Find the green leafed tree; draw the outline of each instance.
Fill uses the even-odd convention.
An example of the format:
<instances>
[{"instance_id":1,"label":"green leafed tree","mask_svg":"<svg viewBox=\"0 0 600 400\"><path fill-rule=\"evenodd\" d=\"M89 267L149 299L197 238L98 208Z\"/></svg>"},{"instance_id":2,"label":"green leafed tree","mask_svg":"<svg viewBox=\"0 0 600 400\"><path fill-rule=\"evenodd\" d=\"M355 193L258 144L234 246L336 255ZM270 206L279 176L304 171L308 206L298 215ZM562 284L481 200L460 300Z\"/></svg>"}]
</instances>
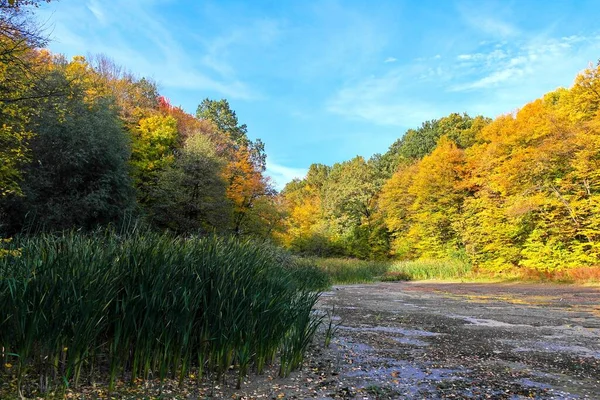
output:
<instances>
[{"instance_id":1,"label":"green leafed tree","mask_svg":"<svg viewBox=\"0 0 600 400\"><path fill-rule=\"evenodd\" d=\"M48 72L57 86L70 88L67 96L47 98L39 102L36 112L27 124L27 130L35 133L30 143L31 151L30 162L23 168L22 197L10 196L2 202L2 207L9 220L4 229L14 232L26 226L48 230L59 230L74 227L92 228L97 225L118 221L133 205L134 198L128 173L129 144L110 98L98 98L91 102L85 100L85 88L69 82L61 65L56 65Z\"/></svg>"},{"instance_id":2,"label":"green leafed tree","mask_svg":"<svg viewBox=\"0 0 600 400\"><path fill-rule=\"evenodd\" d=\"M228 101L226 99L216 100L211 100L206 97L197 108L196 117L200 119L208 120L212 121L220 132L227 135L227 137L239 146L247 146L249 142L247 135L247 128L246 124L239 124L236 114L231 108Z\"/></svg>"},{"instance_id":3,"label":"green leafed tree","mask_svg":"<svg viewBox=\"0 0 600 400\"><path fill-rule=\"evenodd\" d=\"M379 257L388 250L381 250L382 237L378 237L384 232L378 229L379 224L376 215L377 198L379 189L376 173L373 164L366 161L362 157L358 156L344 163L334 164L323 188L323 207L332 224L331 229L337 233L345 244L348 254L362 258ZM374 246L377 241L377 252ZM377 232L377 237L372 236Z\"/></svg>"},{"instance_id":4,"label":"green leafed tree","mask_svg":"<svg viewBox=\"0 0 600 400\"><path fill-rule=\"evenodd\" d=\"M204 135L198 133L187 139L183 148L174 162L158 173L157 185L153 191L154 200L151 209L152 219L158 226L170 229L180 233L199 232L221 232L226 230L230 223L232 211L232 206L226 197L226 183L222 177L225 161L217 155L213 143Z\"/></svg>"}]
</instances>

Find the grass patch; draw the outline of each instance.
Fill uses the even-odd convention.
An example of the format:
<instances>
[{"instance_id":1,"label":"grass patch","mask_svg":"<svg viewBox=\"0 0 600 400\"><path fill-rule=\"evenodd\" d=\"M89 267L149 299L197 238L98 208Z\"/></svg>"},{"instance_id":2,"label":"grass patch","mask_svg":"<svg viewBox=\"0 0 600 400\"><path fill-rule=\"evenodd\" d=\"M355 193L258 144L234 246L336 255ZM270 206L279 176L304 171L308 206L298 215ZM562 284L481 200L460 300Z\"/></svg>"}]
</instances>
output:
<instances>
[{"instance_id":1,"label":"grass patch","mask_svg":"<svg viewBox=\"0 0 600 400\"><path fill-rule=\"evenodd\" d=\"M328 275L334 284L346 284L367 283L376 281L388 271L391 263L384 261L370 261L354 259L330 258L308 258L311 262Z\"/></svg>"},{"instance_id":2,"label":"grass patch","mask_svg":"<svg viewBox=\"0 0 600 400\"><path fill-rule=\"evenodd\" d=\"M416 260L412 261L405 261L393 263L381 280L449 280L470 278L472 277L470 264L459 260Z\"/></svg>"},{"instance_id":3,"label":"grass patch","mask_svg":"<svg viewBox=\"0 0 600 400\"><path fill-rule=\"evenodd\" d=\"M399 281L422 280L445 280L468 279L473 278L471 267L468 263L456 260L423 260L395 262L385 261L369 261L353 259L325 258L313 258L309 259L329 276L332 282L336 284L345 284L366 283L378 281Z\"/></svg>"}]
</instances>

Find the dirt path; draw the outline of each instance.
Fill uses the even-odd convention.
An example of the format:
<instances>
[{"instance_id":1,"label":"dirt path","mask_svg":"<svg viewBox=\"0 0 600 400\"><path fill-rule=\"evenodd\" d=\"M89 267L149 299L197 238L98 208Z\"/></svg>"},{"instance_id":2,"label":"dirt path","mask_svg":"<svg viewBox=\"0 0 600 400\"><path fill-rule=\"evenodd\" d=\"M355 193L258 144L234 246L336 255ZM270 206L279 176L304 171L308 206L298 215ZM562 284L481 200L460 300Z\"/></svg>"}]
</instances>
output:
<instances>
[{"instance_id":1,"label":"dirt path","mask_svg":"<svg viewBox=\"0 0 600 400\"><path fill-rule=\"evenodd\" d=\"M518 284L458 284L412 282L408 283L386 283L334 287L332 291L324 294L319 304L319 312L331 314L334 308L334 321L338 326L336 335L329 349L322 346L323 335L318 338L320 343L312 347L304 369L285 379L277 378L275 370L259 377L250 375L241 390L235 391L226 387L217 388L212 397L240 399L523 399L600 399L600 288L565 285Z\"/></svg>"},{"instance_id":2,"label":"dirt path","mask_svg":"<svg viewBox=\"0 0 600 400\"><path fill-rule=\"evenodd\" d=\"M341 286L325 294L321 302L321 310L331 310L334 306L339 327L333 350L339 358L337 383L338 389L328 397L381 398L483 398L514 399L530 397L556 399L585 398L600 399L600 289L562 285L500 284L446 284L418 283L383 283L371 285Z\"/></svg>"}]
</instances>

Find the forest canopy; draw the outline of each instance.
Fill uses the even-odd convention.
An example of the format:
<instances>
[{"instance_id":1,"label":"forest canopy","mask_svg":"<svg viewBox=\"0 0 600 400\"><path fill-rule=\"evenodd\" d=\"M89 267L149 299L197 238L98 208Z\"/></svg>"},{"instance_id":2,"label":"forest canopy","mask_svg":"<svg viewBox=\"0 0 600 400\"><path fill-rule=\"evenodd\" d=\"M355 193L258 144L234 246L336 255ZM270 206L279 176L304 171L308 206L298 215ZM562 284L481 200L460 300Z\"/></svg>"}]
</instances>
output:
<instances>
[{"instance_id":1,"label":"forest canopy","mask_svg":"<svg viewBox=\"0 0 600 400\"><path fill-rule=\"evenodd\" d=\"M577 76L574 85L568 89L560 88L524 106L516 112L493 119L454 113L440 119L424 122L421 127L409 130L382 155L375 155L368 160L359 157L330 167L314 164L304 179L290 182L282 192L283 202L288 214L281 240L289 248L307 254L340 255L364 258L439 259L462 258L484 271L501 272L516 268L524 268L550 272L585 266L598 267L600 256L600 65L590 67Z\"/></svg>"},{"instance_id":2,"label":"forest canopy","mask_svg":"<svg viewBox=\"0 0 600 400\"><path fill-rule=\"evenodd\" d=\"M30 7L38 2L2 2L0 36L0 112L2 123L0 134L0 229L6 236L21 232L57 231L74 228L92 229L109 224L120 225L126 220L138 220L160 229L168 229L177 233L224 233L269 236L277 216L275 193L265 174L265 155L263 142L248 139L246 126L239 123L227 100L202 99L196 116L190 115L161 96L156 83L146 78L139 78L103 55L88 57L77 56L70 60L44 49L46 41L31 18Z\"/></svg>"},{"instance_id":3,"label":"forest canopy","mask_svg":"<svg viewBox=\"0 0 600 400\"><path fill-rule=\"evenodd\" d=\"M366 159L360 156L333 165L313 164L304 179L294 179L278 194L266 175L266 148L260 139L250 140L248 131L226 99L202 99L193 115L170 103L151 79L136 76L104 55L68 59L43 48L47 43L27 10L38 1L3 1L0 10L0 232L6 237L22 232L60 231L68 229L89 229L139 220L155 229L184 234L248 236L273 241L300 254L378 259L458 258L486 271L500 272L516 268L552 271L599 264L600 253L600 65L591 66L578 75L572 87L557 89L511 113L494 118L454 113L400 133L387 152Z\"/></svg>"}]
</instances>

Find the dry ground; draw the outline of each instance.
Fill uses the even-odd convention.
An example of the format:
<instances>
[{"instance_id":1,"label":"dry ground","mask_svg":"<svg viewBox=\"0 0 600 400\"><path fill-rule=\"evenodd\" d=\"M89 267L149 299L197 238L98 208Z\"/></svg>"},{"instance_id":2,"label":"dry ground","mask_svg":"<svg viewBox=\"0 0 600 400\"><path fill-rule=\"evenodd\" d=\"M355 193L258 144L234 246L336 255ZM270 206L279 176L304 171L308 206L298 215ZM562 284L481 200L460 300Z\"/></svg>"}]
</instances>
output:
<instances>
[{"instance_id":1,"label":"dry ground","mask_svg":"<svg viewBox=\"0 0 600 400\"><path fill-rule=\"evenodd\" d=\"M339 286L322 296L319 306L321 313L334 312L337 334L330 347L326 350L320 344L313 347L304 370L286 379L266 377L251 378L243 390L215 393L216 397L253 398L323 399L340 398L373 399L436 399L440 398L505 399L537 398L542 399L600 399L600 288L569 285L531 284L482 284L410 282Z\"/></svg>"}]
</instances>

